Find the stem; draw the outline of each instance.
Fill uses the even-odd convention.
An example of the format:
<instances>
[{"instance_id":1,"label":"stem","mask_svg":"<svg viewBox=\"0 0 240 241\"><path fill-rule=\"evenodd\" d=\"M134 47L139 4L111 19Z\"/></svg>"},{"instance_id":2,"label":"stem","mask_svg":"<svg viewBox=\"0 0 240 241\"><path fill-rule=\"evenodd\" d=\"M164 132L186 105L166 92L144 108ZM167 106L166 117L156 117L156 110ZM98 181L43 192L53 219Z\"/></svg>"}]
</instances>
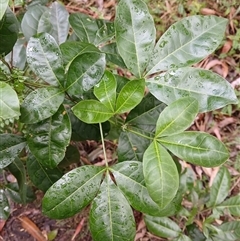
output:
<instances>
[{"instance_id":1,"label":"stem","mask_svg":"<svg viewBox=\"0 0 240 241\"><path fill-rule=\"evenodd\" d=\"M12 70L10 66L5 60L6 59L2 58L0 59L3 63L3 64L7 66L10 72L11 74L12 72Z\"/></svg>"},{"instance_id":2,"label":"stem","mask_svg":"<svg viewBox=\"0 0 240 241\"><path fill-rule=\"evenodd\" d=\"M105 160L105 164L107 168L109 167L108 164L106 152L104 140L103 132L101 123L99 123L100 131L101 138L103 150L104 158Z\"/></svg>"}]
</instances>

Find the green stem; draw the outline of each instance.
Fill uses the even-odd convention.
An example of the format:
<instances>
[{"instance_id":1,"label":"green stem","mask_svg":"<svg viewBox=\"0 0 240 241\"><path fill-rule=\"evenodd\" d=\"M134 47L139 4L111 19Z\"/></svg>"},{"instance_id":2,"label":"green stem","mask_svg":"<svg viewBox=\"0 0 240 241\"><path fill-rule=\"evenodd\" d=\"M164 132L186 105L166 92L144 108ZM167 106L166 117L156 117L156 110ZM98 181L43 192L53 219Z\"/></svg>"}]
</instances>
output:
<instances>
[{"instance_id":1,"label":"green stem","mask_svg":"<svg viewBox=\"0 0 240 241\"><path fill-rule=\"evenodd\" d=\"M101 139L102 143L103 151L105 162L106 167L108 168L108 162L106 152L104 140L103 132L101 123L99 123L100 131Z\"/></svg>"}]
</instances>

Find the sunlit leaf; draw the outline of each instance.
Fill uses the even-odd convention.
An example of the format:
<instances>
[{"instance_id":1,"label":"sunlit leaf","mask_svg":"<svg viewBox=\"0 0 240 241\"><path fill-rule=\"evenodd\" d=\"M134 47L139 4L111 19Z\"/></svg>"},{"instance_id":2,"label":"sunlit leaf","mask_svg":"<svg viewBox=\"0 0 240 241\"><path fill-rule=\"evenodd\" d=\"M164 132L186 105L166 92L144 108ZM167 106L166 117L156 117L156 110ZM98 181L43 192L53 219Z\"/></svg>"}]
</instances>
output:
<instances>
[{"instance_id":1,"label":"sunlit leaf","mask_svg":"<svg viewBox=\"0 0 240 241\"><path fill-rule=\"evenodd\" d=\"M219 166L225 162L229 156L228 150L223 143L213 136L206 133L200 132L195 132L189 131L170 136L159 139L159 142L172 152L173 154L182 159L191 163L202 166L209 167Z\"/></svg>"},{"instance_id":2,"label":"sunlit leaf","mask_svg":"<svg viewBox=\"0 0 240 241\"><path fill-rule=\"evenodd\" d=\"M108 175L107 176L101 185L101 186L97 196L94 199L91 206L90 215L90 228L93 240L118 241L133 241L135 236L136 229L135 228L135 222L132 210L129 204L121 192L114 183Z\"/></svg>"}]
</instances>

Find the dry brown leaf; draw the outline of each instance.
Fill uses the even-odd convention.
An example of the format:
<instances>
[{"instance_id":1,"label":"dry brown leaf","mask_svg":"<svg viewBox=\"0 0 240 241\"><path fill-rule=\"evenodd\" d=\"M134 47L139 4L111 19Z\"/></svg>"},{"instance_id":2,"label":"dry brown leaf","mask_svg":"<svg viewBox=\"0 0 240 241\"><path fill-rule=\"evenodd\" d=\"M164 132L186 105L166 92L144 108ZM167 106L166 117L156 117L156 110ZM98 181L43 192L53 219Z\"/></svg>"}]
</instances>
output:
<instances>
[{"instance_id":1,"label":"dry brown leaf","mask_svg":"<svg viewBox=\"0 0 240 241\"><path fill-rule=\"evenodd\" d=\"M22 227L38 241L47 241L47 240L41 232L39 228L36 225L36 224L31 221L28 217L24 216L22 217L18 217L19 221L20 220Z\"/></svg>"},{"instance_id":2,"label":"dry brown leaf","mask_svg":"<svg viewBox=\"0 0 240 241\"><path fill-rule=\"evenodd\" d=\"M215 15L216 13L216 11L212 9L207 8L203 8L200 10L201 14L206 15Z\"/></svg>"},{"instance_id":3,"label":"dry brown leaf","mask_svg":"<svg viewBox=\"0 0 240 241\"><path fill-rule=\"evenodd\" d=\"M0 223L0 232L1 232L6 222L6 220L2 220L1 218Z\"/></svg>"},{"instance_id":4,"label":"dry brown leaf","mask_svg":"<svg viewBox=\"0 0 240 241\"><path fill-rule=\"evenodd\" d=\"M227 40L224 44L222 48L221 53L225 54L229 52L232 47L232 41L231 40Z\"/></svg>"},{"instance_id":5,"label":"dry brown leaf","mask_svg":"<svg viewBox=\"0 0 240 241\"><path fill-rule=\"evenodd\" d=\"M82 218L82 219L78 225L75 231L73 237L72 235L71 241L73 241L76 237L81 231L83 227L85 220L85 218Z\"/></svg>"}]
</instances>

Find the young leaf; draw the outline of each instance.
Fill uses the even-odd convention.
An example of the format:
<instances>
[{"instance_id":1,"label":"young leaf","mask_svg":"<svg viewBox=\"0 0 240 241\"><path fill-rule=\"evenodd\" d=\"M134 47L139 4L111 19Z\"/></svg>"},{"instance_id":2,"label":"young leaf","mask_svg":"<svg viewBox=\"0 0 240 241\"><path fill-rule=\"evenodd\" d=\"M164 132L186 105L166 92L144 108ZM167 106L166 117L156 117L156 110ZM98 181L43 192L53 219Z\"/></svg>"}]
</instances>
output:
<instances>
[{"instance_id":1,"label":"young leaf","mask_svg":"<svg viewBox=\"0 0 240 241\"><path fill-rule=\"evenodd\" d=\"M42 203L43 209L43 213L51 218L56 219L60 219L70 217L78 212L91 202L91 201L96 195L98 193L104 170L102 167L92 166L82 166L71 171L67 173L60 179L49 188L44 197Z\"/></svg>"},{"instance_id":2,"label":"young leaf","mask_svg":"<svg viewBox=\"0 0 240 241\"><path fill-rule=\"evenodd\" d=\"M38 123L27 126L27 134L28 132L27 141L30 150L34 155L39 162L44 166L50 168L54 168L61 162L65 155L66 148L69 144L71 136L71 124L68 115L62 105L57 112L50 118Z\"/></svg>"},{"instance_id":3,"label":"young leaf","mask_svg":"<svg viewBox=\"0 0 240 241\"><path fill-rule=\"evenodd\" d=\"M41 78L46 82L53 86L63 86L65 79L64 75L63 62L61 52L58 45L53 37L47 33L42 33L34 37L31 37L28 43L27 48L27 61L33 72Z\"/></svg>"},{"instance_id":4,"label":"young leaf","mask_svg":"<svg viewBox=\"0 0 240 241\"><path fill-rule=\"evenodd\" d=\"M107 71L105 71L105 73L101 80L99 84L94 87L94 94L98 99L100 102L104 104L107 108L113 112L115 111L116 94L116 90L117 84L116 80L114 76L111 72Z\"/></svg>"},{"instance_id":5,"label":"young leaf","mask_svg":"<svg viewBox=\"0 0 240 241\"><path fill-rule=\"evenodd\" d=\"M145 84L145 80L143 79L138 79L130 81L121 89L117 99L115 113L122 114L120 113L124 113L132 109L138 104L140 103L144 95Z\"/></svg>"},{"instance_id":6,"label":"young leaf","mask_svg":"<svg viewBox=\"0 0 240 241\"><path fill-rule=\"evenodd\" d=\"M184 18L171 26L161 37L155 46L154 53L151 57L147 70L149 75L157 72L164 71L170 68L176 68L193 65L209 55L217 48L223 39L227 23L227 19L222 18L214 16L203 16L197 15Z\"/></svg>"},{"instance_id":7,"label":"young leaf","mask_svg":"<svg viewBox=\"0 0 240 241\"><path fill-rule=\"evenodd\" d=\"M181 232L181 230L179 226L173 221L169 218L165 217L152 217L154 216L145 215L144 218L144 220L149 231L155 235L165 238L175 238L179 236Z\"/></svg>"},{"instance_id":8,"label":"young leaf","mask_svg":"<svg viewBox=\"0 0 240 241\"><path fill-rule=\"evenodd\" d=\"M223 166L222 166L215 178L212 185L210 189L210 199L208 203L207 202L208 207L213 207L223 202L228 195L229 189L230 191L231 178L230 174L227 168Z\"/></svg>"},{"instance_id":9,"label":"young leaf","mask_svg":"<svg viewBox=\"0 0 240 241\"><path fill-rule=\"evenodd\" d=\"M55 88L50 87L48 88L41 88L31 92L24 100L21 106L20 110L21 114L20 121L24 123L31 124L39 122L48 118L57 112L64 99L64 95L63 91Z\"/></svg>"},{"instance_id":10,"label":"young leaf","mask_svg":"<svg viewBox=\"0 0 240 241\"><path fill-rule=\"evenodd\" d=\"M194 164L206 167L211 167L218 166L224 163L228 159L229 155L228 151L224 144L214 137L206 133L189 131L166 137L162 137L164 138L159 139L159 142L172 152L176 156L184 160Z\"/></svg>"},{"instance_id":11,"label":"young leaf","mask_svg":"<svg viewBox=\"0 0 240 241\"><path fill-rule=\"evenodd\" d=\"M114 183L111 179L109 175L107 176L101 185L98 195L94 199L91 206L90 215L90 228L93 240L116 241L133 241L135 236L136 229L135 228L135 222L132 210L129 204L121 192Z\"/></svg>"},{"instance_id":12,"label":"young leaf","mask_svg":"<svg viewBox=\"0 0 240 241\"><path fill-rule=\"evenodd\" d=\"M10 205L9 205L7 197L4 190L2 189L0 189L0 223L3 220L7 220L10 215Z\"/></svg>"},{"instance_id":13,"label":"young leaf","mask_svg":"<svg viewBox=\"0 0 240 241\"><path fill-rule=\"evenodd\" d=\"M17 94L12 88L11 86L4 82L0 82L0 107L1 105L0 112L0 119L6 120L7 119L14 118L18 118L20 115L20 109L19 100Z\"/></svg>"},{"instance_id":14,"label":"young leaf","mask_svg":"<svg viewBox=\"0 0 240 241\"><path fill-rule=\"evenodd\" d=\"M164 208L166 206L172 201L176 194L178 189L179 183L179 178L177 168L172 158L168 152L158 143L155 140L147 149L144 154L143 159L143 170L146 186L151 197L160 207L160 208Z\"/></svg>"},{"instance_id":15,"label":"young leaf","mask_svg":"<svg viewBox=\"0 0 240 241\"><path fill-rule=\"evenodd\" d=\"M160 75L150 79L146 83L148 87L150 92L158 99L168 105L174 101L186 96L193 97L198 100L199 106L199 112L205 112L217 109L222 107L228 104L236 104L238 101L233 89L229 83L219 75L208 70L199 69L197 68L186 67L175 70L171 70L166 73Z\"/></svg>"},{"instance_id":16,"label":"young leaf","mask_svg":"<svg viewBox=\"0 0 240 241\"><path fill-rule=\"evenodd\" d=\"M172 103L167 107L163 110L159 116L156 127L156 135L155 133L156 138L159 137L166 136L183 132L185 129L189 127L194 120L198 112L198 103L196 99L190 97L186 97L178 100Z\"/></svg>"},{"instance_id":17,"label":"young leaf","mask_svg":"<svg viewBox=\"0 0 240 241\"><path fill-rule=\"evenodd\" d=\"M36 187L45 192L57 181L61 178L63 174L62 173L58 168L50 169L43 166L33 155L29 155L29 156L26 163L27 167L27 171L30 179L31 181Z\"/></svg>"},{"instance_id":18,"label":"young leaf","mask_svg":"<svg viewBox=\"0 0 240 241\"><path fill-rule=\"evenodd\" d=\"M3 17L5 13L5 10L6 12L8 6L9 0L1 0L0 5L0 19L1 21Z\"/></svg>"},{"instance_id":19,"label":"young leaf","mask_svg":"<svg viewBox=\"0 0 240 241\"><path fill-rule=\"evenodd\" d=\"M104 122L111 118L114 114L111 110L110 110L103 104L95 100L85 100L81 101L72 108L73 113L81 120L89 124L100 123Z\"/></svg>"},{"instance_id":20,"label":"young leaf","mask_svg":"<svg viewBox=\"0 0 240 241\"><path fill-rule=\"evenodd\" d=\"M67 74L67 78L66 87L69 94L77 97L81 96L84 91L88 91L89 90L100 81L104 73L106 61L105 63L105 54L100 52L85 53L80 55L79 55L73 60L69 66L69 68Z\"/></svg>"},{"instance_id":21,"label":"young leaf","mask_svg":"<svg viewBox=\"0 0 240 241\"><path fill-rule=\"evenodd\" d=\"M236 195L238 196L234 196L221 203L216 206L216 208L218 211L222 211L226 209L231 215L240 216L240 195Z\"/></svg>"},{"instance_id":22,"label":"young leaf","mask_svg":"<svg viewBox=\"0 0 240 241\"><path fill-rule=\"evenodd\" d=\"M116 11L115 23L116 39L117 46L120 54L129 70L138 78L142 77L151 55L154 47L156 32L153 19L149 12L146 4L141 0L121 0L118 4Z\"/></svg>"},{"instance_id":23,"label":"young leaf","mask_svg":"<svg viewBox=\"0 0 240 241\"><path fill-rule=\"evenodd\" d=\"M15 159L22 150L25 147L26 143L24 138L20 136L12 134L0 134L0 169L2 169L7 166L15 160Z\"/></svg>"}]
</instances>

